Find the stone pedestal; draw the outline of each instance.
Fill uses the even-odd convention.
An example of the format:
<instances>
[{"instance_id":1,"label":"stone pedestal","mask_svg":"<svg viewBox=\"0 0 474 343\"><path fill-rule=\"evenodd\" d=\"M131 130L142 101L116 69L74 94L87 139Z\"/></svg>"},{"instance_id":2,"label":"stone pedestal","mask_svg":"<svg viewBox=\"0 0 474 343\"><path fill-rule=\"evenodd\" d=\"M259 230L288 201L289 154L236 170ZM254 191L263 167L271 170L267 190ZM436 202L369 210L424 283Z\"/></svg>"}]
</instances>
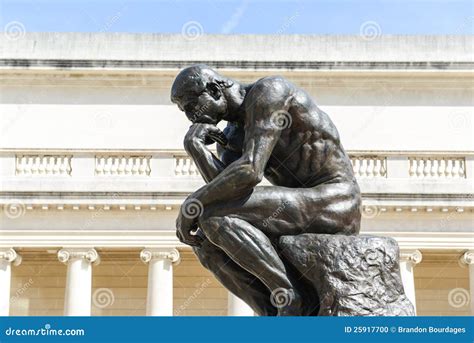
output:
<instances>
[{"instance_id":1,"label":"stone pedestal","mask_svg":"<svg viewBox=\"0 0 474 343\"><path fill-rule=\"evenodd\" d=\"M400 274L398 245L394 239L384 237L331 235L319 234L303 234L296 236L285 236L281 237L279 244L283 256L299 273L306 283L312 286L319 297L320 305L318 315L325 316L415 316L414 307L405 294Z\"/></svg>"}]
</instances>

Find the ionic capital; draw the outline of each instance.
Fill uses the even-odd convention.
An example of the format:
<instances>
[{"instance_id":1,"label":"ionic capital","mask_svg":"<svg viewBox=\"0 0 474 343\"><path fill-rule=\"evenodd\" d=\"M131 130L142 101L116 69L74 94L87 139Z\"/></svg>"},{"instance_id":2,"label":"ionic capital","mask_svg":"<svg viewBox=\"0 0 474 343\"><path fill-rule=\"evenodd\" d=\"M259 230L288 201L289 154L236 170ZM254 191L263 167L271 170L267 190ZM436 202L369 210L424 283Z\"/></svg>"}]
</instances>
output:
<instances>
[{"instance_id":1,"label":"ionic capital","mask_svg":"<svg viewBox=\"0 0 474 343\"><path fill-rule=\"evenodd\" d=\"M99 255L96 250L92 248L85 249L67 248L59 250L57 255L60 262L66 263L73 259L84 259L91 263L97 264L101 261Z\"/></svg>"},{"instance_id":2,"label":"ionic capital","mask_svg":"<svg viewBox=\"0 0 474 343\"><path fill-rule=\"evenodd\" d=\"M13 263L14 266L18 266L21 263L22 259L20 255L12 248L0 248L0 259L6 261L10 263Z\"/></svg>"},{"instance_id":3,"label":"ionic capital","mask_svg":"<svg viewBox=\"0 0 474 343\"><path fill-rule=\"evenodd\" d=\"M178 250L173 248L172 249L166 248L155 248L153 249L145 249L141 251L140 255L140 259L145 263L147 263L155 259L162 260L166 259L171 261L174 264L178 264L180 261L180 254Z\"/></svg>"},{"instance_id":4,"label":"ionic capital","mask_svg":"<svg viewBox=\"0 0 474 343\"><path fill-rule=\"evenodd\" d=\"M401 250L400 253L400 261L405 262L412 263L414 266L422 261L422 253L418 250Z\"/></svg>"},{"instance_id":5,"label":"ionic capital","mask_svg":"<svg viewBox=\"0 0 474 343\"><path fill-rule=\"evenodd\" d=\"M460 261L461 263L466 265L470 265L474 264L474 250L468 250L470 251L466 251L460 258Z\"/></svg>"}]
</instances>

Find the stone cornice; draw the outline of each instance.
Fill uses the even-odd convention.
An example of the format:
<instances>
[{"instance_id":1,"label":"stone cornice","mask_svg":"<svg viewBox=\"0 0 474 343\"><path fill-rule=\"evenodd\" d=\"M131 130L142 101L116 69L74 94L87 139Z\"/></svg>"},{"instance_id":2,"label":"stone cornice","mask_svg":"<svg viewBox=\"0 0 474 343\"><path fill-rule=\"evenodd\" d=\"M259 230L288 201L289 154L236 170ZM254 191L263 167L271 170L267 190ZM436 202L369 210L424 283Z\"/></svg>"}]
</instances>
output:
<instances>
[{"instance_id":1,"label":"stone cornice","mask_svg":"<svg viewBox=\"0 0 474 343\"><path fill-rule=\"evenodd\" d=\"M116 211L177 211L189 192L164 193L158 192L149 193L111 192L98 192L87 194L80 194L72 192L51 193L45 196L41 193L32 192L27 195L6 193L0 193L0 203L6 216L12 219L20 218L28 212L81 211L89 212ZM474 211L474 205L471 194L453 196L434 196L419 194L417 198L403 197L397 197L397 194L389 195L363 194L362 216L366 219L370 219L390 213L399 215L412 214L423 214L428 215L440 213L445 214L452 213L459 214L468 213Z\"/></svg>"},{"instance_id":2,"label":"stone cornice","mask_svg":"<svg viewBox=\"0 0 474 343\"><path fill-rule=\"evenodd\" d=\"M179 242L176 236L175 230L60 230L7 230L0 235L0 246L40 248L45 248L67 246L71 248L78 248L83 250L84 246L93 245L97 248L161 248L168 249L172 247L190 249L190 247ZM439 251L456 250L461 251L474 250L474 244L471 232L409 232L379 231L370 230L361 232L366 234L393 237L398 243L401 250L428 250Z\"/></svg>"},{"instance_id":3,"label":"stone cornice","mask_svg":"<svg viewBox=\"0 0 474 343\"><path fill-rule=\"evenodd\" d=\"M0 68L22 68L35 69L40 68L63 69L129 69L133 70L138 69L171 69L176 70L194 64L206 64L218 69L283 70L349 70L353 71L360 70L368 70L372 71L383 70L395 70L399 71L410 70L464 70L469 71L473 69L474 63L467 61L450 62L434 61L399 61L395 62L391 61L244 61L234 60L230 61L208 60L124 60L54 59L0 59Z\"/></svg>"}]
</instances>

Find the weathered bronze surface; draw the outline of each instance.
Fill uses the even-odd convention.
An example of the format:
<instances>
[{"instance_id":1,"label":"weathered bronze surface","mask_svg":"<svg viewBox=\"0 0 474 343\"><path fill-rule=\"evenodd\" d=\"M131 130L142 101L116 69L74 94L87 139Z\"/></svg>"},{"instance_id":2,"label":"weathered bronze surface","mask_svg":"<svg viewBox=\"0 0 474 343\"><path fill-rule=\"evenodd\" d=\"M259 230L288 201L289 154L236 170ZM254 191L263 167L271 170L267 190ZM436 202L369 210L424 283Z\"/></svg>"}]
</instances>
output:
<instances>
[{"instance_id":1,"label":"weathered bronze surface","mask_svg":"<svg viewBox=\"0 0 474 343\"><path fill-rule=\"evenodd\" d=\"M247 303L260 315L317 315L320 303L315 287L288 258L280 242L282 237L310 234L329 234L335 237L357 235L360 227L361 194L349 158L342 145L337 129L328 116L306 92L280 76L265 77L251 84L243 84L221 75L206 65L194 65L181 71L174 81L171 92L171 99L186 115L192 124L184 139L184 147L195 163L207 184L193 193L183 203L177 222L177 236L183 242L192 246L201 263L228 289ZM264 177L270 182L272 186L256 187ZM217 157L207 147L217 142ZM223 132L215 125L226 120L227 125Z\"/></svg>"}]
</instances>

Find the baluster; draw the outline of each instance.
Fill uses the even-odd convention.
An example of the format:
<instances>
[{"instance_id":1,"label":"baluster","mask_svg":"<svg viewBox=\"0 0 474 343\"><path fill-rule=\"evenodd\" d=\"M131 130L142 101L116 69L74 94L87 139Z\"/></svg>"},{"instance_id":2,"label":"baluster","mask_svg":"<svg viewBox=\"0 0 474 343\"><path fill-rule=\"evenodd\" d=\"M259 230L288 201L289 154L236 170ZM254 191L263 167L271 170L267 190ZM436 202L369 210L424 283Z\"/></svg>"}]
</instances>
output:
<instances>
[{"instance_id":1,"label":"baluster","mask_svg":"<svg viewBox=\"0 0 474 343\"><path fill-rule=\"evenodd\" d=\"M132 174L135 175L138 173L139 164L139 160L138 157L134 157L136 158L131 158L129 159L133 160Z\"/></svg>"},{"instance_id":2,"label":"baluster","mask_svg":"<svg viewBox=\"0 0 474 343\"><path fill-rule=\"evenodd\" d=\"M447 165L446 169L445 174L447 178L451 178L452 177L453 161L452 159L447 159Z\"/></svg>"},{"instance_id":3,"label":"baluster","mask_svg":"<svg viewBox=\"0 0 474 343\"><path fill-rule=\"evenodd\" d=\"M146 157L141 157L140 159L139 174L141 175L145 175L146 171Z\"/></svg>"},{"instance_id":4,"label":"baluster","mask_svg":"<svg viewBox=\"0 0 474 343\"><path fill-rule=\"evenodd\" d=\"M416 159L417 163L417 168L416 173L417 177L423 177L424 162L423 158L418 158Z\"/></svg>"},{"instance_id":5,"label":"baluster","mask_svg":"<svg viewBox=\"0 0 474 343\"><path fill-rule=\"evenodd\" d=\"M194 162L192 161L191 160L190 167L190 175L191 175L195 176L199 174L198 173L197 168Z\"/></svg>"},{"instance_id":6,"label":"baluster","mask_svg":"<svg viewBox=\"0 0 474 343\"><path fill-rule=\"evenodd\" d=\"M146 157L145 159L146 167L145 171L146 175L150 175L151 174L151 170L150 161L151 157Z\"/></svg>"},{"instance_id":7,"label":"baluster","mask_svg":"<svg viewBox=\"0 0 474 343\"><path fill-rule=\"evenodd\" d=\"M45 168L44 165L44 159L40 156L36 156L35 161L36 169L38 174L40 174L44 173Z\"/></svg>"},{"instance_id":8,"label":"baluster","mask_svg":"<svg viewBox=\"0 0 474 343\"><path fill-rule=\"evenodd\" d=\"M184 159L185 158L177 158L177 163L178 161L177 165L176 172L177 175L183 175Z\"/></svg>"},{"instance_id":9,"label":"baluster","mask_svg":"<svg viewBox=\"0 0 474 343\"><path fill-rule=\"evenodd\" d=\"M358 157L357 157L355 158L354 159L354 168L353 166L354 173L356 177L360 176L360 161Z\"/></svg>"},{"instance_id":10,"label":"baluster","mask_svg":"<svg viewBox=\"0 0 474 343\"><path fill-rule=\"evenodd\" d=\"M382 163L381 159L376 158L375 160L375 164L373 172L374 177L379 177L381 172L381 163Z\"/></svg>"},{"instance_id":11,"label":"baluster","mask_svg":"<svg viewBox=\"0 0 474 343\"><path fill-rule=\"evenodd\" d=\"M464 178L465 176L465 163L464 159L461 159L460 162L460 167L458 171L458 174L459 178Z\"/></svg>"},{"instance_id":12,"label":"baluster","mask_svg":"<svg viewBox=\"0 0 474 343\"><path fill-rule=\"evenodd\" d=\"M190 175L190 169L191 159L189 158L185 158L185 162L183 170L183 175Z\"/></svg>"},{"instance_id":13,"label":"baluster","mask_svg":"<svg viewBox=\"0 0 474 343\"><path fill-rule=\"evenodd\" d=\"M430 176L431 164L431 160L432 159L428 158L423 161L425 162L423 172L423 176L429 178Z\"/></svg>"},{"instance_id":14,"label":"baluster","mask_svg":"<svg viewBox=\"0 0 474 343\"><path fill-rule=\"evenodd\" d=\"M386 177L387 175L387 170L386 159L385 157L381 159L381 167L380 174L382 177Z\"/></svg>"},{"instance_id":15,"label":"baluster","mask_svg":"<svg viewBox=\"0 0 474 343\"><path fill-rule=\"evenodd\" d=\"M366 173L367 177L373 177L374 175L374 159L372 158L367 158L367 166Z\"/></svg>"},{"instance_id":16,"label":"baluster","mask_svg":"<svg viewBox=\"0 0 474 343\"><path fill-rule=\"evenodd\" d=\"M445 177L446 163L445 159L444 158L440 158L439 163L438 173L438 177Z\"/></svg>"},{"instance_id":17,"label":"baluster","mask_svg":"<svg viewBox=\"0 0 474 343\"><path fill-rule=\"evenodd\" d=\"M116 171L117 175L123 175L125 170L126 164L126 160L125 156L118 156L116 157L117 165Z\"/></svg>"},{"instance_id":18,"label":"baluster","mask_svg":"<svg viewBox=\"0 0 474 343\"><path fill-rule=\"evenodd\" d=\"M133 162L132 158L123 156L125 157L126 162L125 173L126 175L130 175L132 174L133 166Z\"/></svg>"},{"instance_id":19,"label":"baluster","mask_svg":"<svg viewBox=\"0 0 474 343\"><path fill-rule=\"evenodd\" d=\"M432 161L432 164L430 172L432 178L436 178L437 177L437 173L439 162L439 160L440 159L436 158Z\"/></svg>"},{"instance_id":20,"label":"baluster","mask_svg":"<svg viewBox=\"0 0 474 343\"><path fill-rule=\"evenodd\" d=\"M112 175L116 175L118 174L118 170L119 166L120 158L119 156L113 156L111 160L112 164L111 167L110 172Z\"/></svg>"},{"instance_id":21,"label":"baluster","mask_svg":"<svg viewBox=\"0 0 474 343\"><path fill-rule=\"evenodd\" d=\"M62 175L67 174L66 169L66 164L67 156L59 156L57 159L57 170L58 174Z\"/></svg>"},{"instance_id":22,"label":"baluster","mask_svg":"<svg viewBox=\"0 0 474 343\"><path fill-rule=\"evenodd\" d=\"M459 159L454 159L453 162L452 177L457 178L459 177L460 161Z\"/></svg>"},{"instance_id":23,"label":"baluster","mask_svg":"<svg viewBox=\"0 0 474 343\"><path fill-rule=\"evenodd\" d=\"M102 175L104 173L105 163L105 158L102 156L98 156L100 157L96 157L96 172L98 175Z\"/></svg>"},{"instance_id":24,"label":"baluster","mask_svg":"<svg viewBox=\"0 0 474 343\"><path fill-rule=\"evenodd\" d=\"M367 165L367 161L366 159L361 157L361 161L360 161L361 163L359 171L361 177L365 177L366 175Z\"/></svg>"},{"instance_id":25,"label":"baluster","mask_svg":"<svg viewBox=\"0 0 474 343\"><path fill-rule=\"evenodd\" d=\"M36 158L33 156L28 156L27 159L27 167L25 171L28 174L33 174L37 172L35 165L36 165Z\"/></svg>"},{"instance_id":26,"label":"baluster","mask_svg":"<svg viewBox=\"0 0 474 343\"><path fill-rule=\"evenodd\" d=\"M24 161L25 157L23 156L17 156L16 159L16 174L22 174L24 170Z\"/></svg>"},{"instance_id":27,"label":"baluster","mask_svg":"<svg viewBox=\"0 0 474 343\"><path fill-rule=\"evenodd\" d=\"M409 173L410 177L415 177L416 169L416 160L413 158L409 158Z\"/></svg>"},{"instance_id":28,"label":"baluster","mask_svg":"<svg viewBox=\"0 0 474 343\"><path fill-rule=\"evenodd\" d=\"M72 171L71 164L70 165L71 158L69 156L65 156L64 161L64 168L65 172L67 175L71 175Z\"/></svg>"},{"instance_id":29,"label":"baluster","mask_svg":"<svg viewBox=\"0 0 474 343\"><path fill-rule=\"evenodd\" d=\"M106 156L106 161L104 170L104 174L106 175L110 175L111 169L113 162L113 157L109 156L107 158Z\"/></svg>"},{"instance_id":30,"label":"baluster","mask_svg":"<svg viewBox=\"0 0 474 343\"><path fill-rule=\"evenodd\" d=\"M53 174L60 174L59 168L60 166L60 161L61 157L59 156L53 156L55 157L50 157L50 164L52 171Z\"/></svg>"}]
</instances>

